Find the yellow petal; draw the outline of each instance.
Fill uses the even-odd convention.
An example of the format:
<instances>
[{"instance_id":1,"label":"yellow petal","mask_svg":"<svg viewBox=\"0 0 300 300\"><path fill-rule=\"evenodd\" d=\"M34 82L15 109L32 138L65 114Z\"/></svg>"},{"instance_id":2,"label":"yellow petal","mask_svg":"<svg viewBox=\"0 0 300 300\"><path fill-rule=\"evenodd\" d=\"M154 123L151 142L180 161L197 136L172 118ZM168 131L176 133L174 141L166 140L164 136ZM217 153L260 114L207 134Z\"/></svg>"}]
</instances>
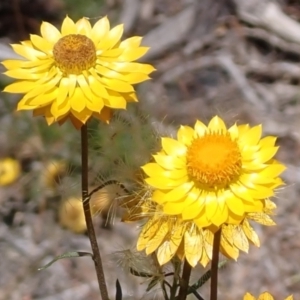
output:
<instances>
[{"instance_id":1,"label":"yellow petal","mask_svg":"<svg viewBox=\"0 0 300 300\"><path fill-rule=\"evenodd\" d=\"M153 156L155 160L159 165L167 170L180 169L185 167L186 166L185 161L181 158L175 157L175 156L157 155L153 155Z\"/></svg>"},{"instance_id":2,"label":"yellow petal","mask_svg":"<svg viewBox=\"0 0 300 300\"><path fill-rule=\"evenodd\" d=\"M134 91L133 86L123 81L115 79L107 78L103 77L102 76L101 81L105 87L106 86L109 89L114 91L126 93Z\"/></svg>"},{"instance_id":3,"label":"yellow petal","mask_svg":"<svg viewBox=\"0 0 300 300\"><path fill-rule=\"evenodd\" d=\"M149 48L150 47L138 47L140 48L132 49L128 48L130 49L125 48L122 54L118 57L118 61L121 61L128 62L136 60L143 56L148 52Z\"/></svg>"},{"instance_id":4,"label":"yellow petal","mask_svg":"<svg viewBox=\"0 0 300 300\"><path fill-rule=\"evenodd\" d=\"M140 251L146 248L150 239L154 236L159 228L160 223L159 222L157 219L153 218L152 218L148 220L148 221L143 227L138 239L137 244L137 250Z\"/></svg>"},{"instance_id":5,"label":"yellow petal","mask_svg":"<svg viewBox=\"0 0 300 300\"><path fill-rule=\"evenodd\" d=\"M188 126L181 126L177 133L177 138L179 142L187 146L189 146L191 143L193 139L194 135L194 129Z\"/></svg>"},{"instance_id":6,"label":"yellow petal","mask_svg":"<svg viewBox=\"0 0 300 300\"><path fill-rule=\"evenodd\" d=\"M196 136L194 137L200 137L204 135L207 131L208 129L203 123L198 120L197 119L195 126L194 125L195 133Z\"/></svg>"},{"instance_id":7,"label":"yellow petal","mask_svg":"<svg viewBox=\"0 0 300 300\"><path fill-rule=\"evenodd\" d=\"M187 260L192 267L195 267L200 259L202 255L203 247L203 243L202 236L196 226L192 226L190 230L186 231L184 235L184 248L185 256Z\"/></svg>"},{"instance_id":8,"label":"yellow petal","mask_svg":"<svg viewBox=\"0 0 300 300\"><path fill-rule=\"evenodd\" d=\"M147 175L151 177L166 177L172 179L179 179L184 177L187 176L187 170L185 169L180 169L167 171L159 165L156 163L149 163L142 167L142 168Z\"/></svg>"},{"instance_id":9,"label":"yellow petal","mask_svg":"<svg viewBox=\"0 0 300 300\"><path fill-rule=\"evenodd\" d=\"M92 110L91 112L90 110L86 108L79 112L75 110L74 111L71 107L71 112L74 117L75 123L76 125L76 119L80 121L83 124L85 124L90 118L92 114ZM72 122L74 125L73 121Z\"/></svg>"},{"instance_id":10,"label":"yellow petal","mask_svg":"<svg viewBox=\"0 0 300 300\"><path fill-rule=\"evenodd\" d=\"M246 293L244 296L243 300L256 300L254 296L249 293Z\"/></svg>"},{"instance_id":11,"label":"yellow petal","mask_svg":"<svg viewBox=\"0 0 300 300\"><path fill-rule=\"evenodd\" d=\"M109 32L110 28L109 20L108 20L107 16L105 16L95 23L92 29L91 36L91 38L94 42L97 45L100 40Z\"/></svg>"},{"instance_id":12,"label":"yellow petal","mask_svg":"<svg viewBox=\"0 0 300 300\"><path fill-rule=\"evenodd\" d=\"M208 129L214 132L220 132L218 133L224 132L224 134L227 130L226 126L223 120L217 116L216 116L212 118L208 125Z\"/></svg>"},{"instance_id":13,"label":"yellow petal","mask_svg":"<svg viewBox=\"0 0 300 300\"><path fill-rule=\"evenodd\" d=\"M92 28L90 23L86 18L82 18L76 22L77 33L80 34L84 35L90 38L91 36Z\"/></svg>"},{"instance_id":14,"label":"yellow petal","mask_svg":"<svg viewBox=\"0 0 300 300\"><path fill-rule=\"evenodd\" d=\"M34 60L46 58L46 54L38 50L36 50L30 47L25 46L18 44L12 44L11 46L16 53L24 57L29 60Z\"/></svg>"},{"instance_id":15,"label":"yellow petal","mask_svg":"<svg viewBox=\"0 0 300 300\"><path fill-rule=\"evenodd\" d=\"M268 161L269 160L274 157L277 152L279 148L280 147L273 147L269 148L265 148L258 152L254 155L255 162L263 163Z\"/></svg>"},{"instance_id":16,"label":"yellow petal","mask_svg":"<svg viewBox=\"0 0 300 300\"><path fill-rule=\"evenodd\" d=\"M31 72L28 70L20 69L16 69L18 70L9 70L3 73L8 76L16 79L27 80L37 80L41 77L40 76L39 74L35 74Z\"/></svg>"},{"instance_id":17,"label":"yellow petal","mask_svg":"<svg viewBox=\"0 0 300 300\"><path fill-rule=\"evenodd\" d=\"M233 233L234 241L234 246L235 246L239 249L247 253L248 253L249 247L249 243L247 238L244 232L240 226L235 226L235 229Z\"/></svg>"},{"instance_id":18,"label":"yellow petal","mask_svg":"<svg viewBox=\"0 0 300 300\"><path fill-rule=\"evenodd\" d=\"M71 107L74 111L79 112L83 111L86 106L86 99L81 89L82 88L76 87L73 95L70 99Z\"/></svg>"},{"instance_id":19,"label":"yellow petal","mask_svg":"<svg viewBox=\"0 0 300 300\"><path fill-rule=\"evenodd\" d=\"M244 232L247 237L255 246L260 247L260 242L258 236L254 230L250 225L248 221L245 219L242 224L242 227Z\"/></svg>"},{"instance_id":20,"label":"yellow petal","mask_svg":"<svg viewBox=\"0 0 300 300\"><path fill-rule=\"evenodd\" d=\"M269 293L268 292L264 292L266 293L263 293L259 296L257 300L274 300L273 296Z\"/></svg>"},{"instance_id":21,"label":"yellow petal","mask_svg":"<svg viewBox=\"0 0 300 300\"><path fill-rule=\"evenodd\" d=\"M195 202L197 196L197 199L200 192L200 190L198 189L196 189L198 194L197 194L195 198L195 193L194 189L192 192L191 189L193 188L194 184L193 182L186 182L181 185L175 188L168 192L164 195L163 202L167 202L170 201L174 202L179 200L187 196L192 199L193 197Z\"/></svg>"},{"instance_id":22,"label":"yellow petal","mask_svg":"<svg viewBox=\"0 0 300 300\"><path fill-rule=\"evenodd\" d=\"M162 265L170 261L175 254L181 243L185 230L185 226L182 224L176 224L172 226L172 227L176 226L174 230L173 228L171 233L166 240L162 243L157 252L157 256L159 264Z\"/></svg>"},{"instance_id":23,"label":"yellow petal","mask_svg":"<svg viewBox=\"0 0 300 300\"><path fill-rule=\"evenodd\" d=\"M170 230L169 225L167 221L163 222L160 222L159 229L160 230L157 230L154 236L150 239L149 240L146 247L146 254L148 255L155 251L161 244L163 241L166 235L169 231Z\"/></svg>"},{"instance_id":24,"label":"yellow petal","mask_svg":"<svg viewBox=\"0 0 300 300\"><path fill-rule=\"evenodd\" d=\"M238 197L235 197L233 194L232 196L227 198L226 201L226 203L228 207L228 209L236 215L241 216L243 216L245 212L244 207L243 201Z\"/></svg>"},{"instance_id":25,"label":"yellow petal","mask_svg":"<svg viewBox=\"0 0 300 300\"><path fill-rule=\"evenodd\" d=\"M28 81L19 81L21 82L16 82L9 85L4 88L4 92L17 93L26 93L33 89L35 86L36 88L36 82Z\"/></svg>"},{"instance_id":26,"label":"yellow petal","mask_svg":"<svg viewBox=\"0 0 300 300\"><path fill-rule=\"evenodd\" d=\"M88 79L89 85L94 94L102 98L108 99L109 97L109 95L106 89L103 85L98 79L97 81L97 75L95 76L88 76Z\"/></svg>"},{"instance_id":27,"label":"yellow petal","mask_svg":"<svg viewBox=\"0 0 300 300\"><path fill-rule=\"evenodd\" d=\"M48 54L53 50L53 44L45 39L37 35L33 35L33 33L30 37L32 44L38 49Z\"/></svg>"},{"instance_id":28,"label":"yellow petal","mask_svg":"<svg viewBox=\"0 0 300 300\"><path fill-rule=\"evenodd\" d=\"M199 218L199 216L201 216L203 211L205 210L204 199L200 197L198 198L200 199L195 201L193 198L189 197L185 200L186 204L186 207L183 209L182 214L182 219L185 220L191 220L195 218Z\"/></svg>"},{"instance_id":29,"label":"yellow petal","mask_svg":"<svg viewBox=\"0 0 300 300\"><path fill-rule=\"evenodd\" d=\"M61 37L61 34L57 28L51 24L47 22L43 22L41 26L41 33L42 37L54 45Z\"/></svg>"},{"instance_id":30,"label":"yellow petal","mask_svg":"<svg viewBox=\"0 0 300 300\"><path fill-rule=\"evenodd\" d=\"M162 147L165 152L169 155L174 156L184 156L186 153L187 149L185 145L174 139L165 137L161 139L162 141Z\"/></svg>"},{"instance_id":31,"label":"yellow petal","mask_svg":"<svg viewBox=\"0 0 300 300\"><path fill-rule=\"evenodd\" d=\"M259 143L262 133L262 127L260 124L249 129L245 134L241 134L240 138L239 139L241 143L249 145L256 145Z\"/></svg>"},{"instance_id":32,"label":"yellow petal","mask_svg":"<svg viewBox=\"0 0 300 300\"><path fill-rule=\"evenodd\" d=\"M145 181L151 186L155 188L163 189L167 189L174 188L184 183L189 179L186 177L184 177L180 179L174 180L169 178L163 177L158 177L154 178L147 178Z\"/></svg>"},{"instance_id":33,"label":"yellow petal","mask_svg":"<svg viewBox=\"0 0 300 300\"><path fill-rule=\"evenodd\" d=\"M64 36L77 33L76 27L74 21L70 18L67 15L66 18L63 20L61 28L61 32L62 36Z\"/></svg>"},{"instance_id":34,"label":"yellow petal","mask_svg":"<svg viewBox=\"0 0 300 300\"><path fill-rule=\"evenodd\" d=\"M277 139L276 137L272 136L268 136L263 138L259 141L259 145L262 147L260 148L267 148L272 147L274 146Z\"/></svg>"},{"instance_id":35,"label":"yellow petal","mask_svg":"<svg viewBox=\"0 0 300 300\"><path fill-rule=\"evenodd\" d=\"M139 47L141 43L142 37L136 36L126 39L120 43L119 47L122 48L135 48Z\"/></svg>"},{"instance_id":36,"label":"yellow petal","mask_svg":"<svg viewBox=\"0 0 300 300\"><path fill-rule=\"evenodd\" d=\"M270 216L264 213L256 212L258 213L250 213L247 215L249 219L254 220L256 222L266 226L273 226L277 224L270 218Z\"/></svg>"},{"instance_id":37,"label":"yellow petal","mask_svg":"<svg viewBox=\"0 0 300 300\"><path fill-rule=\"evenodd\" d=\"M100 41L97 46L97 49L110 49L114 47L120 40L123 34L124 29L124 25L123 24L119 24L121 25L116 26L109 31Z\"/></svg>"}]
</instances>

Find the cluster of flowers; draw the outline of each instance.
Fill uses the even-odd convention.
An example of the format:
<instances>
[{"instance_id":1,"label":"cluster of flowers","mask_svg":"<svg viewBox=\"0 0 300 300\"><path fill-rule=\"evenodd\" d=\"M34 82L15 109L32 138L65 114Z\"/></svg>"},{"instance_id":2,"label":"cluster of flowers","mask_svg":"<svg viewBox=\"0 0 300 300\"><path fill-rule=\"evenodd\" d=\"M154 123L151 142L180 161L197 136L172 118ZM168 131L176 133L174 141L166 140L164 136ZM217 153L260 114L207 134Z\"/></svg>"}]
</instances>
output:
<instances>
[{"instance_id":1,"label":"cluster of flowers","mask_svg":"<svg viewBox=\"0 0 300 300\"><path fill-rule=\"evenodd\" d=\"M259 239L249 221L254 221L264 225L275 225L271 217L276 206L270 199L274 194L274 190L283 184L279 176L286 167L273 158L279 148L275 144L276 138L272 136L262 137L262 126L235 125L228 128L220 117L214 116L207 125L197 120L194 127L180 126L176 138L165 137L161 139L161 149L153 156L153 160L142 167L144 173L143 194L122 204L128 208L128 214L124 217L125 221L147 219L138 238L137 250L145 250L147 254L156 253L160 265L166 264L175 256L181 259L186 259L193 268L199 263L205 266L212 260L212 247L214 234L221 229L221 241L220 252L229 258L237 260L240 250L248 253L249 243L259 246ZM5 92L25 94L18 104L18 110L32 110L35 116L44 116L49 125L57 122L61 124L69 119L78 130L93 116L108 123L113 109L126 109L126 102L138 102L133 84L144 82L155 69L151 65L134 62L147 52L149 48L140 46L141 37L131 37L121 42L124 27L120 25L111 29L107 17L101 18L93 27L85 17L76 23L66 16L60 31L45 21L41 27L41 36L31 35L30 40L12 46L15 52L25 58L21 60L9 60L2 62L7 69L5 74L19 80L5 88ZM264 293L258 299L273 299L271 295ZM244 300L256 299L248 293Z\"/></svg>"}]
</instances>

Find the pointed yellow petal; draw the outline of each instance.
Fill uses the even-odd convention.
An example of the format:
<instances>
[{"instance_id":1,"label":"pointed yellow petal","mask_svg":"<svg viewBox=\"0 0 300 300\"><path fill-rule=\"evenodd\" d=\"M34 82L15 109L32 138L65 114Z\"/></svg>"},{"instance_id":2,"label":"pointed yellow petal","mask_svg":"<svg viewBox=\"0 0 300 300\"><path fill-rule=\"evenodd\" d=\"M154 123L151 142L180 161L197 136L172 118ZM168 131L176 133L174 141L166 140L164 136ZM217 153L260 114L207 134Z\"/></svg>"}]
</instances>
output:
<instances>
[{"instance_id":1,"label":"pointed yellow petal","mask_svg":"<svg viewBox=\"0 0 300 300\"><path fill-rule=\"evenodd\" d=\"M92 28L90 23L86 18L82 18L76 22L77 33L80 34L84 35L90 38L91 36Z\"/></svg>"},{"instance_id":2,"label":"pointed yellow petal","mask_svg":"<svg viewBox=\"0 0 300 300\"><path fill-rule=\"evenodd\" d=\"M184 156L186 153L187 149L185 145L174 139L164 137L166 138L162 138L162 147L165 152L169 155L174 156Z\"/></svg>"},{"instance_id":3,"label":"pointed yellow petal","mask_svg":"<svg viewBox=\"0 0 300 300\"><path fill-rule=\"evenodd\" d=\"M217 116L216 116L212 118L208 125L208 129L214 132L218 132L219 133L224 132L224 134L227 130L226 126L223 120Z\"/></svg>"},{"instance_id":4,"label":"pointed yellow petal","mask_svg":"<svg viewBox=\"0 0 300 300\"><path fill-rule=\"evenodd\" d=\"M91 36L91 38L94 42L97 45L100 40L109 32L110 28L109 20L108 20L107 16L105 16L95 23L95 24L92 29Z\"/></svg>"},{"instance_id":5,"label":"pointed yellow petal","mask_svg":"<svg viewBox=\"0 0 300 300\"><path fill-rule=\"evenodd\" d=\"M63 20L61 28L61 32L62 36L64 36L77 33L77 30L75 24L73 20L67 16L65 16L67 17Z\"/></svg>"},{"instance_id":6,"label":"pointed yellow petal","mask_svg":"<svg viewBox=\"0 0 300 300\"><path fill-rule=\"evenodd\" d=\"M97 46L97 49L110 49L114 47L120 40L123 34L124 29L124 25L122 24L119 25L111 29L100 41Z\"/></svg>"},{"instance_id":7,"label":"pointed yellow petal","mask_svg":"<svg viewBox=\"0 0 300 300\"><path fill-rule=\"evenodd\" d=\"M202 256L203 246L202 236L196 226L192 226L190 230L186 231L184 235L184 248L185 256L187 260L192 267L195 267Z\"/></svg>"},{"instance_id":8,"label":"pointed yellow petal","mask_svg":"<svg viewBox=\"0 0 300 300\"><path fill-rule=\"evenodd\" d=\"M177 138L179 142L187 146L189 146L191 143L194 137L194 129L188 126L181 126L177 133Z\"/></svg>"},{"instance_id":9,"label":"pointed yellow petal","mask_svg":"<svg viewBox=\"0 0 300 300\"><path fill-rule=\"evenodd\" d=\"M273 296L269 293L268 292L264 292L266 293L263 293L259 296L257 300L274 300Z\"/></svg>"},{"instance_id":10,"label":"pointed yellow petal","mask_svg":"<svg viewBox=\"0 0 300 300\"><path fill-rule=\"evenodd\" d=\"M51 24L47 22L43 22L41 26L41 33L42 37L54 45L61 37L61 34L57 28Z\"/></svg>"}]
</instances>

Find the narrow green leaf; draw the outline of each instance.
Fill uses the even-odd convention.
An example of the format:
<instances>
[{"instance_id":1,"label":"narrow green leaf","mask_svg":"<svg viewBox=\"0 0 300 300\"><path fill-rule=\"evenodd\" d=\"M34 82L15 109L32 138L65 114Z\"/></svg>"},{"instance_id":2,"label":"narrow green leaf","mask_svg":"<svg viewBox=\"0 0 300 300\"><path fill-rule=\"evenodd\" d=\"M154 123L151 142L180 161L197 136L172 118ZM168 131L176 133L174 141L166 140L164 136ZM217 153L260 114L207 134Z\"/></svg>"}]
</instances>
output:
<instances>
[{"instance_id":1,"label":"narrow green leaf","mask_svg":"<svg viewBox=\"0 0 300 300\"><path fill-rule=\"evenodd\" d=\"M141 272L137 271L132 268L129 269L129 270L131 274L135 276L149 278L153 277L153 275L143 272Z\"/></svg>"},{"instance_id":2,"label":"narrow green leaf","mask_svg":"<svg viewBox=\"0 0 300 300\"><path fill-rule=\"evenodd\" d=\"M115 300L122 300L122 289L119 281L117 278L116 283L116 296Z\"/></svg>"},{"instance_id":3,"label":"narrow green leaf","mask_svg":"<svg viewBox=\"0 0 300 300\"><path fill-rule=\"evenodd\" d=\"M52 265L52 264L58 260L66 258L80 257L87 256L93 257L91 253L78 251L71 251L58 256L54 258L54 259L44 266L38 269L39 271L47 268Z\"/></svg>"}]
</instances>

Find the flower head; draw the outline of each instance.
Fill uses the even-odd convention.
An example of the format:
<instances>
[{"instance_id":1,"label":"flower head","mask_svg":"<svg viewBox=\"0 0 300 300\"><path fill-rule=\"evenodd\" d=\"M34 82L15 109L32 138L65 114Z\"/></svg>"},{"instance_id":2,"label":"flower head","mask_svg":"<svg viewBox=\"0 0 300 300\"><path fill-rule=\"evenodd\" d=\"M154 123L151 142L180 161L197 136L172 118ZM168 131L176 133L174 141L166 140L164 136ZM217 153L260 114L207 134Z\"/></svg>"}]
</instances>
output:
<instances>
[{"instance_id":1,"label":"flower head","mask_svg":"<svg viewBox=\"0 0 300 300\"><path fill-rule=\"evenodd\" d=\"M0 186L5 186L10 184L16 181L19 176L20 176L21 172L21 168L20 164L17 160L10 158L2 158L4 159L0 159Z\"/></svg>"},{"instance_id":2,"label":"flower head","mask_svg":"<svg viewBox=\"0 0 300 300\"><path fill-rule=\"evenodd\" d=\"M15 52L22 56L25 60L7 60L2 63L9 70L4 74L20 80L6 87L5 92L25 94L18 104L18 110L33 110L34 116L43 115L49 125L55 122L64 123L67 119L71 120L76 128L80 128L90 117L95 117L105 121L109 121L111 109L125 109L127 101L137 101L133 85L149 79L148 75L155 69L150 65L133 62L144 55L148 51L148 47L140 47L141 37L132 37L120 42L123 31L123 25L119 25L111 29L107 17L102 18L92 27L89 21L84 17L75 23L67 16L62 23L61 32L49 23L43 22L41 26L41 36L31 34L30 41L12 45Z\"/></svg>"},{"instance_id":3,"label":"flower head","mask_svg":"<svg viewBox=\"0 0 300 300\"><path fill-rule=\"evenodd\" d=\"M261 294L260 295L257 299L258 300L274 300L273 296L269 293L267 292L265 292ZM256 298L252 295L248 293L246 293L243 299L244 300L256 300ZM293 300L293 295L291 295L284 299L285 300Z\"/></svg>"},{"instance_id":4,"label":"flower head","mask_svg":"<svg viewBox=\"0 0 300 300\"><path fill-rule=\"evenodd\" d=\"M62 226L76 233L84 233L86 230L86 224L85 219L82 202L80 198L72 197L62 201L59 208L59 221Z\"/></svg>"},{"instance_id":5,"label":"flower head","mask_svg":"<svg viewBox=\"0 0 300 300\"><path fill-rule=\"evenodd\" d=\"M215 116L207 126L198 120L193 128L184 125L178 130L177 139L167 138L162 138L162 149L154 157L155 162L146 164L143 169L148 177L144 180L154 189L152 198L157 203L161 205L166 216L180 216L183 221L193 221L200 228L214 227L218 228L223 224L240 224L249 213L255 213L264 212L266 199L274 195L274 189L283 184L282 180L278 176L284 171L285 167L273 158L279 148L275 146L276 138L269 136L261 139L262 130L260 126L251 127L248 125L234 125L228 129L221 118Z\"/></svg>"}]
</instances>

